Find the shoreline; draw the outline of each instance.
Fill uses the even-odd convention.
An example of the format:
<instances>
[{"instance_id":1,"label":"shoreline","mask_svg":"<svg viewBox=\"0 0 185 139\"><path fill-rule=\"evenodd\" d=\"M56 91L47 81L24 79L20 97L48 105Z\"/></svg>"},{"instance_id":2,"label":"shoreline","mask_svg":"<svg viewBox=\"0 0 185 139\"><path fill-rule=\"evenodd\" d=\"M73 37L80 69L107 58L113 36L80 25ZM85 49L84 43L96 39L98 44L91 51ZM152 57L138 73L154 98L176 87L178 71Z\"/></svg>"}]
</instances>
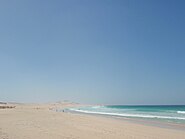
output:
<instances>
[{"instance_id":1,"label":"shoreline","mask_svg":"<svg viewBox=\"0 0 185 139\"><path fill-rule=\"evenodd\" d=\"M132 118L117 116L106 115L100 114L96 114L86 113L70 110L65 110L65 112L66 112L82 115L88 115L98 117L103 117L117 120L124 121L132 122L132 123L144 125L156 127L167 129L171 129L185 131L185 124L175 123L163 121L154 120L141 118ZM62 111L58 111L56 112L60 112Z\"/></svg>"},{"instance_id":2,"label":"shoreline","mask_svg":"<svg viewBox=\"0 0 185 139\"><path fill-rule=\"evenodd\" d=\"M121 139L155 139L153 138L162 139L168 138L173 139L185 139L185 130L180 130L165 128L138 123L134 121L117 118L107 117L94 115L87 115L80 113L80 114L68 112L56 112L50 109L63 109L71 107L78 107L83 105L68 103L52 103L48 104L22 104L18 105L13 109L0 109L0 138L11 139L62 139L109 139L114 139L112 138Z\"/></svg>"}]
</instances>

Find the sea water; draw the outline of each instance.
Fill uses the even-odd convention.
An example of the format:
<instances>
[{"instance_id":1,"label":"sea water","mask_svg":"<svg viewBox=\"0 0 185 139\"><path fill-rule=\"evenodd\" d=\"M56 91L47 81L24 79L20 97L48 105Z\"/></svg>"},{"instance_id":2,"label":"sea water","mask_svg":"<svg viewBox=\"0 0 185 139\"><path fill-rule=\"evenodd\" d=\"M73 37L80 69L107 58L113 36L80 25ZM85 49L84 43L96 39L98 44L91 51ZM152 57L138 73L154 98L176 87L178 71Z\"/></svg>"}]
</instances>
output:
<instances>
[{"instance_id":1,"label":"sea water","mask_svg":"<svg viewBox=\"0 0 185 139\"><path fill-rule=\"evenodd\" d=\"M79 112L91 114L96 114L113 116L120 117L135 118L153 120L163 121L168 122L172 122L185 124L185 105L161 105L151 105L143 106L145 105L134 106L116 105L109 105L107 106L91 106L87 107L71 108L68 110Z\"/></svg>"}]
</instances>

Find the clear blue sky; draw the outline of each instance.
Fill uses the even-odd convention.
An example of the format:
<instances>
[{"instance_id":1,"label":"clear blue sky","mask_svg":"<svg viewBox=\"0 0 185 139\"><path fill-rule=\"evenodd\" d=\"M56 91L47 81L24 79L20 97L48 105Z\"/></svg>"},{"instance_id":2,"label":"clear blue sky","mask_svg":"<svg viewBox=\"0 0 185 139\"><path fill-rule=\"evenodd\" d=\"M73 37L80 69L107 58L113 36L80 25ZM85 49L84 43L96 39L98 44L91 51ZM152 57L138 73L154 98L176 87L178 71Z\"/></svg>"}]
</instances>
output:
<instances>
[{"instance_id":1,"label":"clear blue sky","mask_svg":"<svg viewBox=\"0 0 185 139\"><path fill-rule=\"evenodd\" d=\"M63 100L65 99L83 103L129 104L185 104L185 4L185 0L85 0L0 0L0 101L35 102L43 102Z\"/></svg>"}]
</instances>

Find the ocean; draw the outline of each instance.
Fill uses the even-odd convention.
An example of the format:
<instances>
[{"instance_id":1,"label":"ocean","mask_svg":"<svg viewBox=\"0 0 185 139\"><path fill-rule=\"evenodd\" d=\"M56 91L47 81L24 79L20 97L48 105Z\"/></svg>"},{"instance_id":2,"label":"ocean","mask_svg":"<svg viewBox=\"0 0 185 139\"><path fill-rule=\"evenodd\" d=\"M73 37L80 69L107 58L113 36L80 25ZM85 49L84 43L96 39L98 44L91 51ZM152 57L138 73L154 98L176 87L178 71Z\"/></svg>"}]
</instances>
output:
<instances>
[{"instance_id":1,"label":"ocean","mask_svg":"<svg viewBox=\"0 0 185 139\"><path fill-rule=\"evenodd\" d=\"M130 118L141 119L154 120L168 122L185 124L185 105L144 105L134 106L116 105L108 105L106 106L91 106L85 107L71 108L68 110L72 111L85 113L92 114L108 115L111 116Z\"/></svg>"}]
</instances>

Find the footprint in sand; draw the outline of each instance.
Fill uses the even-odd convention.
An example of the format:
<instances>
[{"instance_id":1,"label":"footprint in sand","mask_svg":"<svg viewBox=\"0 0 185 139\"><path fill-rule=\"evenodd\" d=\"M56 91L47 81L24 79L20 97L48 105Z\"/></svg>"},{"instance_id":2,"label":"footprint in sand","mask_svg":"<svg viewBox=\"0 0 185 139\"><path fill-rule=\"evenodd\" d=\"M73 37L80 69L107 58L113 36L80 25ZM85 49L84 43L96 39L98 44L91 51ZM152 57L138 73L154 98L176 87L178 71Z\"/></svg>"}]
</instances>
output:
<instances>
[{"instance_id":1,"label":"footprint in sand","mask_svg":"<svg viewBox=\"0 0 185 139\"><path fill-rule=\"evenodd\" d=\"M0 128L0 139L9 139L7 134L1 131L3 130Z\"/></svg>"}]
</instances>

